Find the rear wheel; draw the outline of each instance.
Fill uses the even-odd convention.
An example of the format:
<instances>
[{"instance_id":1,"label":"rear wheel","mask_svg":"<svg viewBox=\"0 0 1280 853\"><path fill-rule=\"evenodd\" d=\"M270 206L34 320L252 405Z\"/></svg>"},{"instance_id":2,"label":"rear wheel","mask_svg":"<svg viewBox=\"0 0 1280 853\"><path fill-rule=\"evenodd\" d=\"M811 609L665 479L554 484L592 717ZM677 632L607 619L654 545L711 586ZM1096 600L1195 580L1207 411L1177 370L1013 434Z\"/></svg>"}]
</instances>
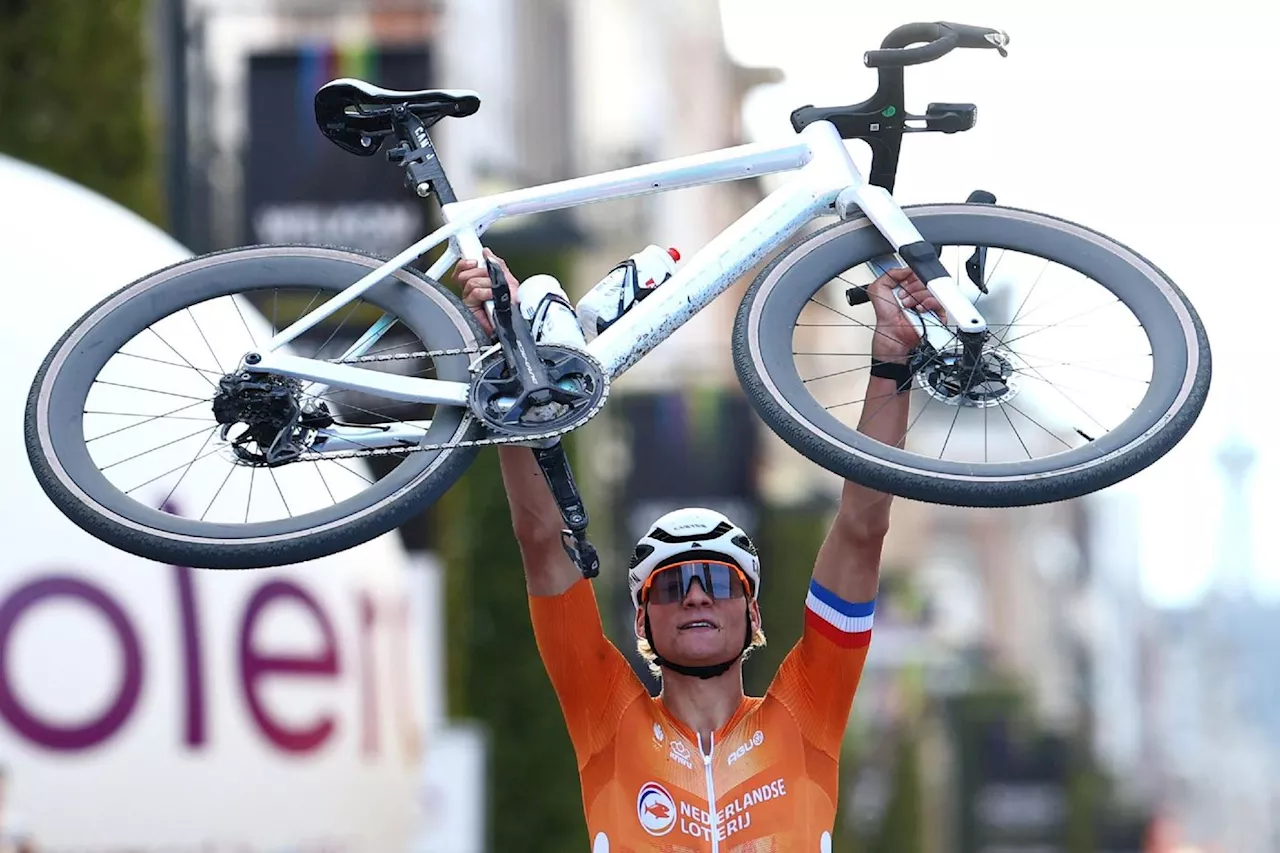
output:
<instances>
[{"instance_id":1,"label":"rear wheel","mask_svg":"<svg viewBox=\"0 0 1280 853\"><path fill-rule=\"evenodd\" d=\"M278 329L381 265L382 260L349 251L311 246L269 246L232 250L191 259L142 278L109 297L82 317L50 352L32 386L26 413L26 441L32 468L48 496L76 524L115 547L151 559L197 567L246 568L295 563L344 550L393 529L445 492L472 461L477 448L448 446L480 436L481 429L466 406L420 406L339 389L321 389L309 398L306 383L258 389L257 415L267 419L297 402L326 408L332 423L319 416L294 432L309 452L283 465L265 465L270 432L239 429L224 437L213 410L223 376ZM391 324L372 352L390 355L447 350L476 350L485 339L470 312L447 289L411 270L401 269L291 345L292 354L324 359L340 358L348 345L376 321ZM359 367L468 383L469 354L452 354L363 364ZM385 436L390 429L403 436L404 451L371 458L333 458L317 451L340 432L344 446L358 453L370 436ZM415 444L446 445L442 450L412 451Z\"/></svg>"},{"instance_id":2,"label":"rear wheel","mask_svg":"<svg viewBox=\"0 0 1280 853\"><path fill-rule=\"evenodd\" d=\"M867 399L873 308L845 298L849 290L876 277L870 264L890 253L889 245L865 217L838 223L803 240L775 260L750 286L735 324L734 353L738 376L762 419L790 445L824 468L878 490L933 503L995 507L1028 505L1072 498L1112 485L1154 463L1185 435L1204 405L1212 375L1209 343L1197 314L1178 288L1149 261L1105 236L1063 220L1023 210L968 204L911 207L904 211L988 321L991 334L983 350L987 371L976 378L957 369L961 347L957 339L938 340L913 377L905 447L893 447L867 437L856 426L886 401Z\"/></svg>"}]
</instances>

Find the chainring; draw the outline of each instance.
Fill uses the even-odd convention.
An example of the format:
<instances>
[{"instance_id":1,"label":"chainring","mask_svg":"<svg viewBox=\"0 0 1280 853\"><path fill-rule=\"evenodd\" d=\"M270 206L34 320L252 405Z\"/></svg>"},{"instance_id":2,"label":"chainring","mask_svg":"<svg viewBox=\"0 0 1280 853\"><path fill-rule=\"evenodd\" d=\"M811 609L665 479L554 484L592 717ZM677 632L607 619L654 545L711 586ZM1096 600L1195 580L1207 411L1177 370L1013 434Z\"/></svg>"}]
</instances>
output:
<instances>
[{"instance_id":1,"label":"chainring","mask_svg":"<svg viewBox=\"0 0 1280 853\"><path fill-rule=\"evenodd\" d=\"M575 348L551 344L537 344L537 353L552 383L566 393L566 399L515 411L522 390L500 351L489 354L480 360L471 387L469 402L471 411L494 434L530 440L551 431L558 433L576 429L597 413L608 392L608 379L598 362L588 354Z\"/></svg>"},{"instance_id":2,"label":"chainring","mask_svg":"<svg viewBox=\"0 0 1280 853\"><path fill-rule=\"evenodd\" d=\"M532 434L491 433L487 437L420 444L411 447L379 448L345 451L314 451L309 448L301 455L300 460L338 459L401 455L413 452L427 452L476 447L529 444L554 440L580 426L598 414L607 400L610 386L608 379L598 362L590 355L570 348L539 344L538 351L554 350L572 354L589 364L593 375L601 378L588 409L580 409L572 419L561 419L564 425L553 428L542 422L542 431ZM327 360L333 363L371 363L462 355L479 355L470 368L473 376L481 374L495 362L503 362L501 350L494 344L487 347L468 347L429 351L359 356Z\"/></svg>"}]
</instances>

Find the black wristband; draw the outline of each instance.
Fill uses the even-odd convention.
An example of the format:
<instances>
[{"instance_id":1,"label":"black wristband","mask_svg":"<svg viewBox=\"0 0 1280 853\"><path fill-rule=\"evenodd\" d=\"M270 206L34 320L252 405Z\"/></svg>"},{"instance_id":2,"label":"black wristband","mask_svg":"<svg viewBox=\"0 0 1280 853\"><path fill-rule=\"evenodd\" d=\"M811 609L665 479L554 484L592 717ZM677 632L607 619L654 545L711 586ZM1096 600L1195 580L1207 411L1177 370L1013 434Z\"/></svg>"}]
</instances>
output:
<instances>
[{"instance_id":1,"label":"black wristband","mask_svg":"<svg viewBox=\"0 0 1280 853\"><path fill-rule=\"evenodd\" d=\"M870 374L875 377L886 378L895 381L898 394L910 390L913 374L909 367L905 364L894 362L886 362L872 357Z\"/></svg>"}]
</instances>

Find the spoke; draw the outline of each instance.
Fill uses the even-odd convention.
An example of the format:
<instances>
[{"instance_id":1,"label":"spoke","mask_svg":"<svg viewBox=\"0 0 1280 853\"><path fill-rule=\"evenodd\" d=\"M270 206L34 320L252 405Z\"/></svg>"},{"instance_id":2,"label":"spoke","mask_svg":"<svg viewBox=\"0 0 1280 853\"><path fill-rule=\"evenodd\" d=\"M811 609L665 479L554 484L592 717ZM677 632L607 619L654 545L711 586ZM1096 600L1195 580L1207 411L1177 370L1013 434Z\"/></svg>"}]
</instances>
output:
<instances>
[{"instance_id":1,"label":"spoke","mask_svg":"<svg viewBox=\"0 0 1280 853\"><path fill-rule=\"evenodd\" d=\"M135 415L124 413L117 413L90 411L85 411L84 414L108 415L139 417L144 417L146 420L119 428L86 440L86 444L162 418L167 418L208 422L214 420L213 418L173 417L176 413L192 408L206 402L210 402L212 398L192 403L159 415Z\"/></svg>"},{"instance_id":2,"label":"spoke","mask_svg":"<svg viewBox=\"0 0 1280 853\"><path fill-rule=\"evenodd\" d=\"M878 300L883 303L890 305L895 309L904 313L911 311L919 316L921 312L903 308L897 300L892 298L875 296L868 291L867 294L869 299ZM888 337L875 326L854 320L862 327L872 330L873 334L878 334ZM852 286L856 286L849 281L841 276L837 276L838 279ZM933 312L928 312L934 316L941 324L941 319ZM825 305L822 307L830 307Z\"/></svg>"},{"instance_id":3,"label":"spoke","mask_svg":"<svg viewBox=\"0 0 1280 853\"><path fill-rule=\"evenodd\" d=\"M1132 382L1150 385L1150 379L1142 379L1135 377L1123 375L1098 368L1082 366L1071 362L1057 364L1044 364L1039 366L1043 367L1064 366L1070 366L1077 367L1082 370ZM1027 365L1027 367L1034 370L1036 368L1029 363L1019 353L1021 361ZM1019 371L1017 371L1023 375L1030 375Z\"/></svg>"},{"instance_id":4,"label":"spoke","mask_svg":"<svg viewBox=\"0 0 1280 853\"><path fill-rule=\"evenodd\" d=\"M336 326L329 336L316 351L315 358L319 360L320 354L323 350L334 338L354 313L363 300L356 300L351 306L347 313L337 327Z\"/></svg>"},{"instance_id":5,"label":"spoke","mask_svg":"<svg viewBox=\"0 0 1280 853\"><path fill-rule=\"evenodd\" d=\"M167 347L188 367L195 371L202 379L213 387L218 387L214 383L180 353L162 336L151 327L146 328Z\"/></svg>"},{"instance_id":6,"label":"spoke","mask_svg":"<svg viewBox=\"0 0 1280 853\"><path fill-rule=\"evenodd\" d=\"M415 345L415 341L409 341L391 345L368 351L366 355L386 354L402 347L410 347Z\"/></svg>"},{"instance_id":7,"label":"spoke","mask_svg":"<svg viewBox=\"0 0 1280 853\"><path fill-rule=\"evenodd\" d=\"M1015 406L1011 402L1001 404L1006 405L1040 428L1042 430L1057 440L1069 449L1073 449L1071 445L1061 438L1054 432L1027 414L1027 413Z\"/></svg>"},{"instance_id":8,"label":"spoke","mask_svg":"<svg viewBox=\"0 0 1280 853\"><path fill-rule=\"evenodd\" d=\"M193 367L189 364L184 364L122 351L119 351L115 354L181 368L192 368L203 374L207 373L216 376L224 375L222 371L216 371Z\"/></svg>"},{"instance_id":9,"label":"spoke","mask_svg":"<svg viewBox=\"0 0 1280 853\"><path fill-rule=\"evenodd\" d=\"M251 468L251 477L246 504L246 510L244 519L244 523L248 524L248 519L251 508L252 493L257 467L256 465Z\"/></svg>"},{"instance_id":10,"label":"spoke","mask_svg":"<svg viewBox=\"0 0 1280 853\"><path fill-rule=\"evenodd\" d=\"M946 348L958 338L955 332L951 332L951 338L940 348L923 363L916 372L918 373L933 363L943 353ZM870 416L874 418L886 404L890 401L886 399L886 402L881 404L880 408ZM891 395L890 400L893 399Z\"/></svg>"},{"instance_id":11,"label":"spoke","mask_svg":"<svg viewBox=\"0 0 1280 853\"><path fill-rule=\"evenodd\" d=\"M871 365L866 365L861 367L843 370L825 374L807 379L802 379L802 385L819 380L861 371L870 369Z\"/></svg>"},{"instance_id":12,"label":"spoke","mask_svg":"<svg viewBox=\"0 0 1280 853\"><path fill-rule=\"evenodd\" d=\"M144 392L161 394L185 399L194 400L198 402L209 402L214 398L204 398L147 388L97 379L93 383L116 387L125 388Z\"/></svg>"},{"instance_id":13,"label":"spoke","mask_svg":"<svg viewBox=\"0 0 1280 853\"><path fill-rule=\"evenodd\" d=\"M315 464L314 469L320 477L321 481L330 497L333 505L337 505L337 500L325 478L321 467L318 463L322 460L312 460Z\"/></svg>"},{"instance_id":14,"label":"spoke","mask_svg":"<svg viewBox=\"0 0 1280 853\"><path fill-rule=\"evenodd\" d=\"M1003 405L1000 408L1019 442L1023 448L1029 460L1033 458L1029 450L1025 444Z\"/></svg>"},{"instance_id":15,"label":"spoke","mask_svg":"<svg viewBox=\"0 0 1280 853\"><path fill-rule=\"evenodd\" d=\"M361 447L368 450L377 450L384 449L409 451L414 445L404 445L393 449L382 446L365 443L353 437L343 434L337 434L325 433L329 438L333 438L359 445ZM322 448L321 450L310 450L309 452L317 454L324 459L325 452ZM417 426L403 421L398 423L408 426ZM339 425L342 426L349 426L353 428L360 428L360 425Z\"/></svg>"},{"instance_id":16,"label":"spoke","mask_svg":"<svg viewBox=\"0 0 1280 853\"><path fill-rule=\"evenodd\" d=\"M131 417L137 417L154 419L159 418L174 420L199 421L207 422L215 420L214 418L189 416L163 415L152 415L144 413L132 413L110 412L94 410L85 410L84 415ZM199 404L191 404L188 408ZM86 441L97 440L95 439L87 439ZM105 437L109 433L99 437Z\"/></svg>"},{"instance_id":17,"label":"spoke","mask_svg":"<svg viewBox=\"0 0 1280 853\"><path fill-rule=\"evenodd\" d=\"M1043 362L1038 365L1042 367L1061 366L1071 366L1107 362L1115 359L1138 358L1150 358L1154 356L1152 352L1136 353L1129 353L1102 355L1098 357L1080 360L1049 362ZM1015 353L1021 361L1026 361L1029 357L1042 358L1038 353L1024 352Z\"/></svg>"},{"instance_id":18,"label":"spoke","mask_svg":"<svg viewBox=\"0 0 1280 853\"><path fill-rule=\"evenodd\" d=\"M1118 296L1113 302L1105 303L1086 310L1065 319L1067 320L1073 320L1097 311L1115 304L1120 303ZM1044 331L1044 328L1054 328L1059 324L1053 324L1021 335L1017 337L1004 341L1004 345L1007 346L1018 341Z\"/></svg>"},{"instance_id":19,"label":"spoke","mask_svg":"<svg viewBox=\"0 0 1280 853\"><path fill-rule=\"evenodd\" d=\"M885 399L890 400L896 396L896 392L885 395L880 395L868 396L857 400L853 400L842 403L824 407L824 410L829 411L833 409L864 402L871 400Z\"/></svg>"},{"instance_id":20,"label":"spoke","mask_svg":"<svg viewBox=\"0 0 1280 853\"><path fill-rule=\"evenodd\" d=\"M268 471L270 475L284 506L289 517L293 518L292 513L283 494L282 490L274 473L274 468L268 467Z\"/></svg>"},{"instance_id":21,"label":"spoke","mask_svg":"<svg viewBox=\"0 0 1280 853\"><path fill-rule=\"evenodd\" d=\"M326 460L331 461L339 467L358 477L371 485L372 485L376 482L370 479L359 472L348 467L339 459Z\"/></svg>"},{"instance_id":22,"label":"spoke","mask_svg":"<svg viewBox=\"0 0 1280 853\"><path fill-rule=\"evenodd\" d=\"M376 416L380 418L386 418L383 412L368 410L350 403L342 403L343 406L368 414ZM395 423L420 429L425 434L428 430L419 426L402 421L396 420ZM301 396L311 399L325 401L326 397L317 397L313 395L304 394Z\"/></svg>"},{"instance_id":23,"label":"spoke","mask_svg":"<svg viewBox=\"0 0 1280 853\"><path fill-rule=\"evenodd\" d=\"M983 434L984 456L984 464L989 461L988 450L988 430L989 412L990 406L983 406Z\"/></svg>"},{"instance_id":24,"label":"spoke","mask_svg":"<svg viewBox=\"0 0 1280 853\"><path fill-rule=\"evenodd\" d=\"M1007 254L1009 250L1001 248L1000 251L1000 256L992 267L988 271L983 285L989 290L999 265ZM979 293L978 299L980 300L983 294ZM977 300L974 301L976 306Z\"/></svg>"},{"instance_id":25,"label":"spoke","mask_svg":"<svg viewBox=\"0 0 1280 853\"><path fill-rule=\"evenodd\" d=\"M1053 387L1059 394L1087 417L1104 430L1108 430L1108 428L1095 418L1070 397L1065 394L1060 388L1045 377L1035 367L1028 365L1032 371L1036 372L1036 377L1042 380ZM1025 376L1029 374L1021 374Z\"/></svg>"},{"instance_id":26,"label":"spoke","mask_svg":"<svg viewBox=\"0 0 1280 853\"><path fill-rule=\"evenodd\" d=\"M138 489L163 478L181 469L186 465L192 464L218 452L223 448L217 447L203 453L190 463L184 463L133 487L124 491L125 494L130 494Z\"/></svg>"},{"instance_id":27,"label":"spoke","mask_svg":"<svg viewBox=\"0 0 1280 853\"><path fill-rule=\"evenodd\" d=\"M167 504L187 474L198 459L202 458L203 451L213 436L215 431L212 429L194 458L188 463L182 473L161 504L162 506Z\"/></svg>"},{"instance_id":28,"label":"spoke","mask_svg":"<svg viewBox=\"0 0 1280 853\"><path fill-rule=\"evenodd\" d=\"M815 297L811 297L808 301L821 307L825 308L850 321L855 325L870 329L875 328L855 318L850 316L835 308L820 301ZM843 326L846 324L834 324L839 326Z\"/></svg>"},{"instance_id":29,"label":"spoke","mask_svg":"<svg viewBox=\"0 0 1280 853\"><path fill-rule=\"evenodd\" d=\"M1022 302L1019 306L1010 322L1016 321L1022 310L1026 305L1030 297L1042 279L1051 262L1045 258L1045 265L1041 272L1037 277L1032 286L1024 297Z\"/></svg>"},{"instance_id":30,"label":"spoke","mask_svg":"<svg viewBox=\"0 0 1280 853\"><path fill-rule=\"evenodd\" d=\"M955 428L960 412L964 407L962 403L956 404L956 411L939 455L940 460L945 452L945 448L949 444L949 440ZM976 371L971 371L964 388L960 394L962 401L972 388L974 381L978 375Z\"/></svg>"},{"instance_id":31,"label":"spoke","mask_svg":"<svg viewBox=\"0 0 1280 853\"><path fill-rule=\"evenodd\" d=\"M221 363L204 333L202 328L196 319L189 305L185 310L192 321L214 360L215 364L219 367L219 373L225 373L226 371L222 369Z\"/></svg>"},{"instance_id":32,"label":"spoke","mask_svg":"<svg viewBox=\"0 0 1280 853\"><path fill-rule=\"evenodd\" d=\"M1057 304L1061 298L1044 302L1027 312L1027 318L1041 311L1046 307L1053 304ZM1075 273L1085 280L1098 284L1099 283L1076 270L1065 267Z\"/></svg>"},{"instance_id":33,"label":"spoke","mask_svg":"<svg viewBox=\"0 0 1280 853\"><path fill-rule=\"evenodd\" d=\"M164 448L194 437L208 431L214 431L217 427L212 427L199 430L183 437L169 441L145 451L140 452L124 459L119 460L101 468L99 470L104 472L108 469Z\"/></svg>"},{"instance_id":34,"label":"spoke","mask_svg":"<svg viewBox=\"0 0 1280 853\"><path fill-rule=\"evenodd\" d=\"M997 324L1002 328L1018 327L1021 328L1084 328L1097 330L1096 325L1086 324L1048 323L1006 323L1002 324ZM1125 323L1123 324L1112 324L1114 328L1143 328L1142 323ZM1108 305L1112 303L1105 303Z\"/></svg>"},{"instance_id":35,"label":"spoke","mask_svg":"<svg viewBox=\"0 0 1280 853\"><path fill-rule=\"evenodd\" d=\"M905 448L905 438L906 436L920 419L924 412L935 399L932 394L926 394L926 401L914 418L910 421L904 434L904 450Z\"/></svg>"},{"instance_id":36,"label":"spoke","mask_svg":"<svg viewBox=\"0 0 1280 853\"><path fill-rule=\"evenodd\" d=\"M205 518L228 481L238 466L230 465L226 476L215 492L213 497L200 517L200 521L204 521Z\"/></svg>"},{"instance_id":37,"label":"spoke","mask_svg":"<svg viewBox=\"0 0 1280 853\"><path fill-rule=\"evenodd\" d=\"M233 293L230 298L234 307L242 322L250 338L252 344L255 349L257 348L256 339L251 330Z\"/></svg>"}]
</instances>

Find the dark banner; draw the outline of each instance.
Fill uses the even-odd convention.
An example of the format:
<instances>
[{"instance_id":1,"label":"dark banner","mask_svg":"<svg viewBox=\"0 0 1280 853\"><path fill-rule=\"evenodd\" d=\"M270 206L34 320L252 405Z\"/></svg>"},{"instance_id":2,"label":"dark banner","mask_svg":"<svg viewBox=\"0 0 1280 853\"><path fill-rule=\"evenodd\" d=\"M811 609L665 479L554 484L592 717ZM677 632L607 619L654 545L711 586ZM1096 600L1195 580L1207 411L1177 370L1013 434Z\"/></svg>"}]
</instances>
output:
<instances>
[{"instance_id":1,"label":"dark banner","mask_svg":"<svg viewBox=\"0 0 1280 853\"><path fill-rule=\"evenodd\" d=\"M757 507L756 471L758 446L757 421L748 401L736 390L686 389L621 395L610 404L617 407L626 426L630 472L623 485L620 519L627 539L633 543L660 514L690 505L705 506L724 513L748 531L755 526Z\"/></svg>"},{"instance_id":2,"label":"dark banner","mask_svg":"<svg viewBox=\"0 0 1280 853\"><path fill-rule=\"evenodd\" d=\"M1033 731L1020 732L1017 724L1000 711L968 718L960 728L962 763L962 849L967 853L1065 853L1069 808L1067 789L1070 770L1069 745L1065 739Z\"/></svg>"},{"instance_id":3,"label":"dark banner","mask_svg":"<svg viewBox=\"0 0 1280 853\"><path fill-rule=\"evenodd\" d=\"M419 89L429 87L433 76L430 51L425 47L368 47L358 51L341 51L329 46L253 54L248 63L248 120L244 175L244 236L249 243L316 243L351 247L389 256L398 253L427 232L422 202L403 186L403 170L387 161L383 152L363 158L343 151L323 136L315 122L313 100L317 88L338 77L355 77L389 89Z\"/></svg>"}]
</instances>

